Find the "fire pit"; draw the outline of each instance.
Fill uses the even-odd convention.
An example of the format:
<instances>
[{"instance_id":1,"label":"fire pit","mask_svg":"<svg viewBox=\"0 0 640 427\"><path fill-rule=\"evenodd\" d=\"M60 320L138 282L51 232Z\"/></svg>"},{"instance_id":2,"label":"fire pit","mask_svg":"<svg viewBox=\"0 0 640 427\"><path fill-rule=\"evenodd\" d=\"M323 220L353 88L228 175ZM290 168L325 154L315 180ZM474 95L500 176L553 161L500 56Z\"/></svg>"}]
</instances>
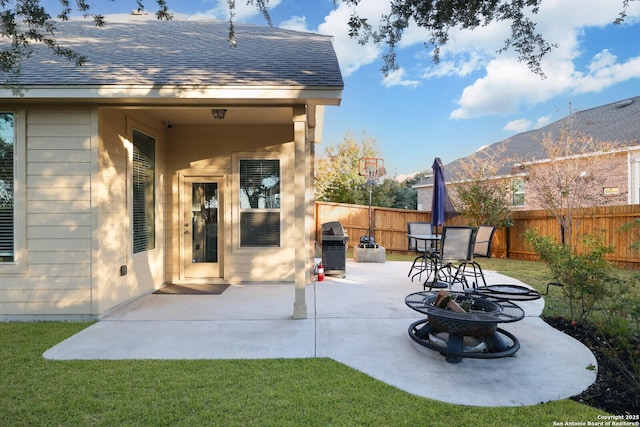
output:
<instances>
[{"instance_id":1,"label":"fire pit","mask_svg":"<svg viewBox=\"0 0 640 427\"><path fill-rule=\"evenodd\" d=\"M520 345L516 337L498 327L499 323L515 322L524 318L524 310L512 302L469 292L448 292L444 294L436 292L423 291L407 295L405 302L409 307L428 316L414 323L409 327L409 335L414 341L423 346L441 352L449 363L460 363L464 357L475 358L494 358L511 356L519 349Z\"/></svg>"}]
</instances>

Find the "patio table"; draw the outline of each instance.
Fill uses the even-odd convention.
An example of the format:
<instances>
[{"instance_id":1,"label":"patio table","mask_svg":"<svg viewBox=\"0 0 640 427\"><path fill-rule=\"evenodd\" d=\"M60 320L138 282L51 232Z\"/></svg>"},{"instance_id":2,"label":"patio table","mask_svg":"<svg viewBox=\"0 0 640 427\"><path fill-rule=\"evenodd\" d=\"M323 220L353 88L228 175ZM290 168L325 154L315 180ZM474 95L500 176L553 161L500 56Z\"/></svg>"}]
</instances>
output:
<instances>
[{"instance_id":1,"label":"patio table","mask_svg":"<svg viewBox=\"0 0 640 427\"><path fill-rule=\"evenodd\" d=\"M430 262L430 266L426 264L419 272L410 277L413 279L417 275L421 275L425 270L428 274L423 284L426 284L431 276L431 272L435 270L435 259L429 249L433 248L437 252L439 249L439 244L441 240L441 234L407 234L408 237L425 243L421 246L424 248L423 258L425 263Z\"/></svg>"}]
</instances>

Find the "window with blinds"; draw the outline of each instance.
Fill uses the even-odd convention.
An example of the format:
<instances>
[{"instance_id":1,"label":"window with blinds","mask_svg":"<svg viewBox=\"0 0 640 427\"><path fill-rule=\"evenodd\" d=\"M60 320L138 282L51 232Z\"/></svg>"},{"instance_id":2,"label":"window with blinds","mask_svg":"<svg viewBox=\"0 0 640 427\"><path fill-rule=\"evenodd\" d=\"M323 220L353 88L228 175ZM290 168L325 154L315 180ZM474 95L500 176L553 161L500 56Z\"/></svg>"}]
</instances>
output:
<instances>
[{"instance_id":1,"label":"window with blinds","mask_svg":"<svg viewBox=\"0 0 640 427\"><path fill-rule=\"evenodd\" d=\"M13 262L15 257L14 238L15 234L14 211L14 153L15 131L14 120L15 118L13 113L0 113L0 262Z\"/></svg>"},{"instance_id":2,"label":"window with blinds","mask_svg":"<svg viewBox=\"0 0 640 427\"><path fill-rule=\"evenodd\" d=\"M133 194L132 203L133 253L143 252L155 248L155 138L134 129L133 134L133 168L132 175Z\"/></svg>"},{"instance_id":3,"label":"window with blinds","mask_svg":"<svg viewBox=\"0 0 640 427\"><path fill-rule=\"evenodd\" d=\"M277 247L281 246L280 229L280 160L256 159L242 159L239 164L240 180L240 247Z\"/></svg>"}]
</instances>

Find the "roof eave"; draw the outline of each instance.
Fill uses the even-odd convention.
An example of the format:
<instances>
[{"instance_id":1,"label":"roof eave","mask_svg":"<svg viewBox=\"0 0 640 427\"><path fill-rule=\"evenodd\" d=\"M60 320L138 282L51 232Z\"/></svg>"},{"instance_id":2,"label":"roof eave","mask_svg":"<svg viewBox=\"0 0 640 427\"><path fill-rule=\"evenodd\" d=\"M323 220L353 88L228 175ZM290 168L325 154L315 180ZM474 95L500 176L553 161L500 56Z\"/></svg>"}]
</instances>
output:
<instances>
[{"instance_id":1,"label":"roof eave","mask_svg":"<svg viewBox=\"0 0 640 427\"><path fill-rule=\"evenodd\" d=\"M28 101L39 100L43 101L64 99L70 102L88 102L142 104L152 102L158 104L190 104L207 103L233 100L238 103L249 102L253 104L259 103L270 104L274 103L289 104L311 103L317 105L341 105L343 86L195 86L173 85L75 85L71 86L51 85L31 85L18 88L20 92L18 96L10 89L4 88L0 89L0 100L10 100L14 102L19 100Z\"/></svg>"}]
</instances>

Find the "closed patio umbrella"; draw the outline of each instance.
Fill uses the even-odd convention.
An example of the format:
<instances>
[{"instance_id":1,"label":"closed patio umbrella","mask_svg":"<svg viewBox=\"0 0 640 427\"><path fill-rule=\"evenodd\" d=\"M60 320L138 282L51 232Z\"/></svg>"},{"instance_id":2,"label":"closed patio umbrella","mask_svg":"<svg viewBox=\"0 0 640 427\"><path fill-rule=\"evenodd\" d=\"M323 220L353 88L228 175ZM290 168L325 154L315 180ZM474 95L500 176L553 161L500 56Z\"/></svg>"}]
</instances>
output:
<instances>
[{"instance_id":1,"label":"closed patio umbrella","mask_svg":"<svg viewBox=\"0 0 640 427\"><path fill-rule=\"evenodd\" d=\"M446 188L442 160L438 157L436 157L433 164L433 176L434 182L432 202L431 223L433 227L437 227L443 225L445 221L458 215L448 195Z\"/></svg>"}]
</instances>

